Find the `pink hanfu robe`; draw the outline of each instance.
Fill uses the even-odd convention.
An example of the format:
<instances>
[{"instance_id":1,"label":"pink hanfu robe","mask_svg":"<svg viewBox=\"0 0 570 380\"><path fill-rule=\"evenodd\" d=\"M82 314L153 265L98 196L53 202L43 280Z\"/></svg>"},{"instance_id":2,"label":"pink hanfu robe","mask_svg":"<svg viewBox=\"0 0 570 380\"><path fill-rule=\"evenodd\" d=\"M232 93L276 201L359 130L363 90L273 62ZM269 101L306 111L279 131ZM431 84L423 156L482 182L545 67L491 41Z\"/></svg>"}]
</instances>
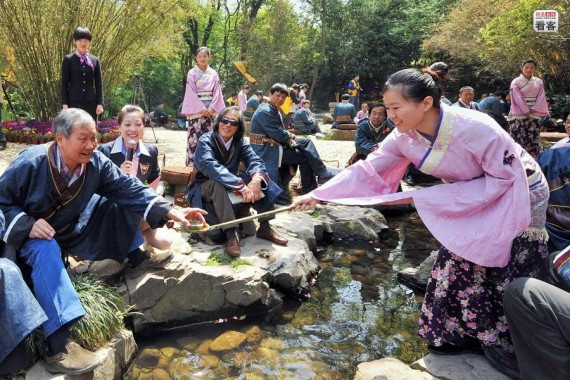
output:
<instances>
[{"instance_id":1,"label":"pink hanfu robe","mask_svg":"<svg viewBox=\"0 0 570 380\"><path fill-rule=\"evenodd\" d=\"M485 114L471 110L442 105L438 127L434 138L430 140L414 130L404 133L394 130L368 158L347 168L323 186L313 191L310 195L319 200L351 205L365 205L405 203L413 202L425 225L439 242L451 252L476 264L487 267L505 267L509 260L513 239L529 228L544 231L544 218L539 217L531 226L529 182L540 182L544 179L540 170L531 178L527 178L522 159L526 154L495 121ZM409 161L423 172L443 179L445 184L408 192L395 193Z\"/></svg>"},{"instance_id":2,"label":"pink hanfu robe","mask_svg":"<svg viewBox=\"0 0 570 380\"><path fill-rule=\"evenodd\" d=\"M548 105L547 104L542 80L534 76L527 80L522 74L511 82L510 92L511 96L511 108L508 116L509 124L509 132L513 139L518 143L530 154L535 158L541 153L540 136L540 128L539 119L549 115ZM525 114L531 112L528 116Z\"/></svg>"},{"instance_id":3,"label":"pink hanfu robe","mask_svg":"<svg viewBox=\"0 0 570 380\"><path fill-rule=\"evenodd\" d=\"M187 127L188 131L187 144L187 151L186 166L193 166L194 156L200 136L204 133L209 132L212 128L212 118L203 117L200 112L207 108L212 109L217 113L224 109L225 105L217 72L208 66L203 72L197 65L188 72L186 89L181 111L181 113L187 116Z\"/></svg>"}]
</instances>

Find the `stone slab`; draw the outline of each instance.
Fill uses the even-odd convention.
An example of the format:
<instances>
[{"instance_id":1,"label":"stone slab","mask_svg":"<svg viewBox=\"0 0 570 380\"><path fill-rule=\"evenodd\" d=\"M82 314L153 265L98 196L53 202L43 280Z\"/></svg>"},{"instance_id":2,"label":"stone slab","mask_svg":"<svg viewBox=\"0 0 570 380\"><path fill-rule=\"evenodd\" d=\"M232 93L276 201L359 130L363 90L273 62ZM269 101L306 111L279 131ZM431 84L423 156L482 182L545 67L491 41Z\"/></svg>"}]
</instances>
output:
<instances>
[{"instance_id":1,"label":"stone slab","mask_svg":"<svg viewBox=\"0 0 570 380\"><path fill-rule=\"evenodd\" d=\"M331 136L330 138L331 140L350 141L354 141L356 133L356 130L347 130L331 129L330 134L331 132Z\"/></svg>"},{"instance_id":2,"label":"stone slab","mask_svg":"<svg viewBox=\"0 0 570 380\"><path fill-rule=\"evenodd\" d=\"M105 347L100 349L95 353L102 359L102 363L92 372L79 376L69 376L61 374L51 374L45 368L45 363L43 360L36 363L25 373L25 380L117 380L122 379L127 367L134 358L137 347L132 332L127 330L123 330Z\"/></svg>"},{"instance_id":3,"label":"stone slab","mask_svg":"<svg viewBox=\"0 0 570 380\"><path fill-rule=\"evenodd\" d=\"M427 356L411 364L411 368L427 372L438 378L446 380L509 380L510 378L496 370L482 355L471 354L455 355L452 356L428 354Z\"/></svg>"},{"instance_id":4,"label":"stone slab","mask_svg":"<svg viewBox=\"0 0 570 380\"><path fill-rule=\"evenodd\" d=\"M362 363L358 365L356 374L353 380L408 380L412 379L417 380L427 380L438 379L428 373L413 369L404 363L394 358L384 358L375 361Z\"/></svg>"}]
</instances>

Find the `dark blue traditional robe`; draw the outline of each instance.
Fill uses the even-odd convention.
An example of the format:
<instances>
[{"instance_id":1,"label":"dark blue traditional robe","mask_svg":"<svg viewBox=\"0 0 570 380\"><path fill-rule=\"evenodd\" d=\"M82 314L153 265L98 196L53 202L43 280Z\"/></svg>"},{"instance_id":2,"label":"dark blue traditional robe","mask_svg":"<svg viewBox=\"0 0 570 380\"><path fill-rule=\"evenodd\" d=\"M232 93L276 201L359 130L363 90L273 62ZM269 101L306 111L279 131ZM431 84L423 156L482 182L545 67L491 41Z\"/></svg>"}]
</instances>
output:
<instances>
[{"instance_id":1,"label":"dark blue traditional robe","mask_svg":"<svg viewBox=\"0 0 570 380\"><path fill-rule=\"evenodd\" d=\"M265 195L264 201L272 205L282 191L268 176L263 162L254 152L244 138L233 140L229 150L225 148L221 138L216 132L208 132L200 137L195 157L196 176L194 182L188 187L186 195L189 204L193 207L203 208L210 213L205 217L209 224L217 224L219 221L212 207L203 201L201 195L201 184L207 180L212 179L220 183L229 190L238 191L248 184L254 175L261 175L266 185L263 191ZM245 173L239 173L239 167L240 161L244 163L246 169Z\"/></svg>"},{"instance_id":2,"label":"dark blue traditional robe","mask_svg":"<svg viewBox=\"0 0 570 380\"><path fill-rule=\"evenodd\" d=\"M0 364L11 353L14 348L36 328L46 321L47 317L23 279L20 271L16 264L4 258L0 258ZM2 229L2 222L0 219L0 232Z\"/></svg>"},{"instance_id":3,"label":"dark blue traditional robe","mask_svg":"<svg viewBox=\"0 0 570 380\"><path fill-rule=\"evenodd\" d=\"M270 103L260 105L254 114L251 123L250 133L261 135L265 137L273 139L277 145L268 142L263 144L250 144L253 151L263 160L268 174L271 179L278 184L281 184L279 173L279 169L281 165L282 152L283 148L282 145L287 145L289 142L289 133L285 130L281 116L278 109Z\"/></svg>"},{"instance_id":4,"label":"dark blue traditional robe","mask_svg":"<svg viewBox=\"0 0 570 380\"><path fill-rule=\"evenodd\" d=\"M355 137L355 142L356 152L364 156L364 158L372 151L373 147L383 141L393 128L393 125L387 119L378 130L374 130L370 122L369 118L364 118L358 125Z\"/></svg>"},{"instance_id":5,"label":"dark blue traditional robe","mask_svg":"<svg viewBox=\"0 0 570 380\"><path fill-rule=\"evenodd\" d=\"M333 118L334 122L333 123L332 128L336 128L337 125L342 124L355 124L354 119L357 113L356 109L354 105L350 103L343 103L345 102L337 104L333 113ZM348 120L342 121L337 121L338 116L344 117Z\"/></svg>"},{"instance_id":6,"label":"dark blue traditional robe","mask_svg":"<svg viewBox=\"0 0 570 380\"><path fill-rule=\"evenodd\" d=\"M248 117L252 117L254 113L257 109L261 102L260 101L257 95L252 95L248 100L246 104L246 109L242 112L244 116Z\"/></svg>"},{"instance_id":7,"label":"dark blue traditional robe","mask_svg":"<svg viewBox=\"0 0 570 380\"><path fill-rule=\"evenodd\" d=\"M570 245L570 146L546 150L538 156L537 160L547 180L550 192L550 196L546 216L546 226L549 236L548 247L550 252L561 250Z\"/></svg>"},{"instance_id":8,"label":"dark blue traditional robe","mask_svg":"<svg viewBox=\"0 0 570 380\"><path fill-rule=\"evenodd\" d=\"M63 252L72 253L84 259L94 260L111 259L123 261L139 228L140 219L144 218L153 229L164 224L164 217L171 208L169 203L134 177L123 175L118 167L100 152L95 151L80 177L68 187L57 170L55 142L28 148L21 153L9 166L0 178L0 209L5 215L7 228L0 235L4 245L2 254L14 260L16 251L21 248L36 220L43 217L56 231L55 239Z\"/></svg>"}]
</instances>

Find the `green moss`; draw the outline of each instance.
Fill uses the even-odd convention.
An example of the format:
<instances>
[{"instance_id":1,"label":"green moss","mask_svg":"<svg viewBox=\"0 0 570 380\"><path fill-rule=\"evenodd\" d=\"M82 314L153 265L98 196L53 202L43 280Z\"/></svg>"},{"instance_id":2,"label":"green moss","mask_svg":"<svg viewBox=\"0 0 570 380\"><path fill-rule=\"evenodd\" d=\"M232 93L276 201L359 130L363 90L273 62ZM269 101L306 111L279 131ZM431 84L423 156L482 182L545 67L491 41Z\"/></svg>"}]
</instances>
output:
<instances>
[{"instance_id":1,"label":"green moss","mask_svg":"<svg viewBox=\"0 0 570 380\"><path fill-rule=\"evenodd\" d=\"M217 251L213 251L210 256L207 262L207 266L212 266L229 265L233 268L237 268L238 266L247 265L253 265L249 261L239 258L235 258L231 256L224 252Z\"/></svg>"},{"instance_id":2,"label":"green moss","mask_svg":"<svg viewBox=\"0 0 570 380\"><path fill-rule=\"evenodd\" d=\"M309 215L314 218L318 218L320 216L321 212L320 210L315 210Z\"/></svg>"}]
</instances>

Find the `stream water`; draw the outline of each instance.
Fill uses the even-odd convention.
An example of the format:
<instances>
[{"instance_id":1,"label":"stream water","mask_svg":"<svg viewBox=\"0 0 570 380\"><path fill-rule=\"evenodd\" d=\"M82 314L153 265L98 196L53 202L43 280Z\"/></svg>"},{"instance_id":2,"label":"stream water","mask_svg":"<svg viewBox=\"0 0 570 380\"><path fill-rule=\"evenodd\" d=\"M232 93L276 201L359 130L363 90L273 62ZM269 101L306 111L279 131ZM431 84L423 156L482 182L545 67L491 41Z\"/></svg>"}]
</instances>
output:
<instances>
[{"instance_id":1,"label":"stream water","mask_svg":"<svg viewBox=\"0 0 570 380\"><path fill-rule=\"evenodd\" d=\"M382 233L380 242L335 241L327 247L321 247L316 254L322 269L307 301L287 300L281 313L269 323L253 319L221 324L205 324L139 341L139 354L126 376L127 379L221 379L225 378L244 379L352 379L358 363L390 356L409 363L423 356L426 350L425 345L416 335L418 314L422 298L395 280L397 272L409 266L417 266L433 250L438 249L438 244L424 226L415 212L401 215L386 216L390 229ZM227 331L246 332L247 340L234 349L215 353L209 347L212 341Z\"/></svg>"}]
</instances>

